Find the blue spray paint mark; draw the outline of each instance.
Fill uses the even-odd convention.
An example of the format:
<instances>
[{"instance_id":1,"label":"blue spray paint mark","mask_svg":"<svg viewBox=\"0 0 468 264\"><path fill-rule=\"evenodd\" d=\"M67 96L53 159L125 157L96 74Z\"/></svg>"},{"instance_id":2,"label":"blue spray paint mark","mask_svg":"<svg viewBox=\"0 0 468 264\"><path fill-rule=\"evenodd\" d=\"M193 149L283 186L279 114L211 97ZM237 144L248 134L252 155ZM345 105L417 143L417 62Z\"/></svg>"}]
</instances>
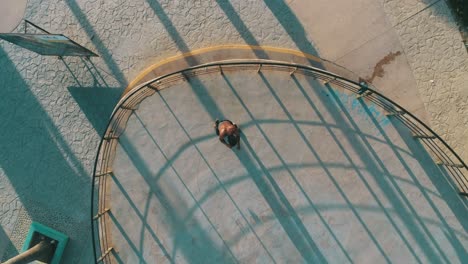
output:
<instances>
[{"instance_id":1,"label":"blue spray paint mark","mask_svg":"<svg viewBox=\"0 0 468 264\"><path fill-rule=\"evenodd\" d=\"M367 119L369 114L377 120L381 127L385 127L389 125L390 121L387 116L384 115L383 111L384 110L372 103L363 103L368 107L365 110L360 100L355 98L355 94L349 95L335 89L333 90L338 97L340 101L346 105L351 106L351 111L352 111L361 115L365 115Z\"/></svg>"}]
</instances>

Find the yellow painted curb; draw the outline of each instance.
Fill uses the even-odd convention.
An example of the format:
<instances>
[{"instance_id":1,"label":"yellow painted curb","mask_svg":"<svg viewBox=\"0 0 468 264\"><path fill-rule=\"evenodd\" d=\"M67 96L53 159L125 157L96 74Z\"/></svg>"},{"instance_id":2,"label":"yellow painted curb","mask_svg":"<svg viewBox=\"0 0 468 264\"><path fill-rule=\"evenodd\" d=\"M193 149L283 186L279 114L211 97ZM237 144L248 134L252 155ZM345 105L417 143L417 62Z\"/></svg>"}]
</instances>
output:
<instances>
[{"instance_id":1,"label":"yellow painted curb","mask_svg":"<svg viewBox=\"0 0 468 264\"><path fill-rule=\"evenodd\" d=\"M234 45L223 45L213 46L202 48L189 52L170 57L162 60L148 67L144 70L132 81L130 83L123 92L123 96L129 91L142 79L149 73L155 69L165 64L181 59L192 56L197 55L204 53L226 49L252 50L262 50L280 53L294 55L300 57L306 58L314 61L321 62L321 59L318 57L313 55L290 49L267 46L238 45L232 44Z\"/></svg>"}]
</instances>

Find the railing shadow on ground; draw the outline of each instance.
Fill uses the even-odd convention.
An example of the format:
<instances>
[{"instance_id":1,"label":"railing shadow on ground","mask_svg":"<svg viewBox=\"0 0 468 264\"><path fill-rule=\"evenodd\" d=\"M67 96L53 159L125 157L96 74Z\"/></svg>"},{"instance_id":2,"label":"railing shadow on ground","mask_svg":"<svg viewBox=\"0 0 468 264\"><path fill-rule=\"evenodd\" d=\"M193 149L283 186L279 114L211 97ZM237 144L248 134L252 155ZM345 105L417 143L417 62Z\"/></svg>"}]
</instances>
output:
<instances>
[{"instance_id":1,"label":"railing shadow on ground","mask_svg":"<svg viewBox=\"0 0 468 264\"><path fill-rule=\"evenodd\" d=\"M467 212L467 204L463 197L457 195L456 188L456 184L450 176L448 172L442 167L434 165L428 165L432 159L421 143L411 137L401 122L395 120L391 120L393 125L410 150L419 157L418 161L429 178L440 195L440 199L454 202L446 204L454 214L465 231L468 232L468 224L466 220L468 216ZM454 248L456 248L460 259L466 259L467 254L458 238L454 233L452 229L446 227L449 226L443 215L435 208L436 206L431 198L426 190L421 189L421 192L424 193L426 198L437 215L443 225L446 229L448 234L446 234L450 243L454 243Z\"/></svg>"},{"instance_id":2,"label":"railing shadow on ground","mask_svg":"<svg viewBox=\"0 0 468 264\"><path fill-rule=\"evenodd\" d=\"M177 32L177 31L163 11L162 15L161 16L161 11L162 9L158 2L152 1L150 2L153 2L152 6L159 15L158 15L163 23L168 29L172 29L170 34L173 39L178 46L183 50L187 51L188 48L183 41L181 37ZM214 106L213 102L207 102L212 106ZM215 116L219 116L217 115L221 113L216 113ZM241 26L237 28L242 28L242 24L240 24Z\"/></svg>"},{"instance_id":3,"label":"railing shadow on ground","mask_svg":"<svg viewBox=\"0 0 468 264\"><path fill-rule=\"evenodd\" d=\"M185 133L189 140L189 146L193 146L200 155L212 174L216 179L219 184L220 188L227 194L229 198L235 206L238 212L242 217L245 221L247 219L233 199L229 194L224 184L217 175L217 174L214 170L206 160L198 148L195 141L199 143L212 137L204 137L201 141L199 137L196 141L190 135L180 122L176 115L167 102L158 92L158 94L166 107L177 122L180 127ZM210 222L208 215L204 211L202 207L199 199L197 200L180 176L172 165L176 161L171 158L169 158L164 154L163 154L167 164L171 164L171 169L176 172L177 177L183 184L185 189L189 192L192 199L194 200L195 204L192 208L187 208L186 212L185 219L190 219L193 215L189 213L198 210L202 211L205 217L212 227L216 230L216 227ZM158 144L156 140L151 134L148 130L143 122L138 115L135 115L142 127L146 132L151 139L153 143L161 153L164 153ZM227 249L232 257L235 259L235 255L231 252L230 247L218 232L216 231L217 235L222 239L224 245ZM250 228L262 245L268 255L272 258L270 253L263 244L258 236L252 228ZM165 169L163 170L159 170L156 175L156 179L160 177Z\"/></svg>"},{"instance_id":4,"label":"railing shadow on ground","mask_svg":"<svg viewBox=\"0 0 468 264\"><path fill-rule=\"evenodd\" d=\"M453 201L447 204L465 231L468 231L467 226L466 219L468 215L466 205L462 200L463 198L456 194L455 184L448 176L442 168L437 168L430 158L428 154L424 149L422 145L417 143L409 133L404 133L400 124L398 125L394 122L393 124L403 140L412 151L417 154L417 161L420 165L435 187L443 200ZM442 224L443 227L446 231L447 240L453 247L458 256L460 261L463 261L468 255L461 242L454 233L447 222L442 212L440 212L434 200L418 181L417 177L411 170L404 159L397 150L393 149L394 152L403 166L404 166L410 176L422 194L432 210L436 214L437 218ZM386 137L385 133L378 123L374 119L372 114L367 110L367 106L363 104L363 106L373 122L380 129L382 134ZM424 225L424 221L418 219L421 224Z\"/></svg>"},{"instance_id":5,"label":"railing shadow on ground","mask_svg":"<svg viewBox=\"0 0 468 264\"><path fill-rule=\"evenodd\" d=\"M267 87L268 89L289 119L294 126L294 128L301 138L306 145L320 163L322 168L325 170L328 176L333 182L335 187L339 192L345 200L351 210L368 234L372 241L373 241L384 258L388 261L388 258L384 251L379 244L379 243L372 233L367 227L363 219L354 207L351 202L347 196L345 191L339 186L338 182L334 179L335 177L328 168L324 166L324 162L322 158L312 145L312 144L307 138L295 122L294 119L275 92L273 88L263 74L259 74L263 82ZM295 76L293 76L294 82L298 87L304 97L310 105L313 110L322 121L322 122L326 122L318 109L314 104L297 80ZM332 136L335 142L343 153L347 158L353 169L358 172L357 168L352 159L347 156L346 152L343 146L339 143L339 139L332 131L328 126L325 126L327 130ZM317 84L310 86L313 90L318 83ZM340 121L335 123L341 123Z\"/></svg>"},{"instance_id":6,"label":"railing shadow on ground","mask_svg":"<svg viewBox=\"0 0 468 264\"><path fill-rule=\"evenodd\" d=\"M439 254L446 261L448 261L444 253L440 248L429 231L419 217L416 208L413 207L407 197L398 186L395 180L390 177L388 179L384 179L379 172L382 170L385 175L390 175L389 170L367 139L364 138L360 141L356 139L350 138L350 142L353 142L354 147L361 150L358 152L369 156L364 156L362 160L366 162L366 167L373 172L374 177L388 198L397 210L400 217L416 241L423 252L429 259L443 261L439 258ZM351 125L357 128L357 124L353 120L351 115L333 90L329 86L328 90L338 104L337 109L328 109L336 117L340 116L339 113L344 113L348 121L350 121ZM408 166L404 166L405 170L410 174L412 179L417 182L416 178L412 173ZM385 136L385 132L380 128L380 134L384 136L388 142L391 140ZM381 127L372 117L376 127ZM372 115L368 109L365 113ZM431 245L436 247L435 251ZM401 162L401 157L398 157ZM425 238L428 237L430 241Z\"/></svg>"},{"instance_id":7,"label":"railing shadow on ground","mask_svg":"<svg viewBox=\"0 0 468 264\"><path fill-rule=\"evenodd\" d=\"M412 234L418 237L417 241L426 245L422 245L425 250L424 251L429 255L430 259L434 259L436 255L432 254L432 250L429 246L429 244L424 242L424 235L416 229L416 231L412 231ZM353 125L352 117L347 111L343 105L339 103L341 109L337 109L338 111L328 108L328 109L336 119L337 123L341 123L346 124L346 122L341 122L340 114L337 112L344 112L349 120ZM447 261L448 261L442 251L432 237L430 233L419 218L420 217L416 217L416 218L424 231L425 235L429 237L431 241L436 248L440 255ZM459 239L454 239L456 240L451 241L453 246L456 250L461 260L463 259L463 254L460 253L464 250L460 243ZM437 214L439 218L445 227L448 226L435 206L431 203L432 208ZM355 145L360 141L352 138L348 141L353 143L354 148L361 149L364 151L359 151L359 153L365 153L364 149ZM394 148L393 144L390 144L391 140L385 136L385 132L381 128L380 130L381 134L384 135L385 141L389 143L393 150L397 153ZM410 172L409 166L405 166L405 168L411 175L413 180L417 182L415 175ZM371 112L367 106L360 101L364 106L368 115L371 115ZM430 202L430 200L427 196L427 194L423 191L422 187L418 185L418 188L425 194L425 198ZM414 223L410 221L406 221L406 225L416 227ZM330 88L329 89L330 93L335 95L335 99L339 102L335 92ZM374 177L380 177L380 173L377 169ZM381 126L376 121L373 117L374 124L379 127ZM370 145L366 142L367 140L363 136L363 141L367 143L368 147L371 149ZM288 114L286 108L283 107L284 110L289 118L291 114ZM404 163L403 159L399 156L399 160ZM372 159L363 158L367 161L371 161ZM384 168L384 164L380 161L382 168ZM356 126L354 127L357 131L360 128ZM391 174L388 171L384 174L389 175ZM281 100L277 99L278 103L281 104ZM400 190L398 193L404 197ZM378 157L374 155L377 161L379 160ZM309 99L309 104L313 105L311 101ZM409 203L406 199L406 204L409 205ZM416 212L413 208L413 213L416 214ZM273 94L275 92L271 89L270 89ZM385 188L383 189L392 190L389 188ZM454 237L453 232L450 236ZM374 164L370 167L376 167ZM402 208L397 205L396 208ZM354 136L356 134L348 134ZM428 164L433 164L433 161ZM265 83L268 82L264 79ZM458 219L462 221L460 217ZM394 195L390 195L392 196L397 197ZM405 217L406 214L402 216ZM303 95L306 97L306 94ZM392 183L395 185L395 182ZM372 154L376 154L375 152Z\"/></svg>"},{"instance_id":8,"label":"railing shadow on ground","mask_svg":"<svg viewBox=\"0 0 468 264\"><path fill-rule=\"evenodd\" d=\"M120 144L124 144L124 148L128 148L128 144L130 144L124 139L122 139L121 142L123 141L124 142ZM304 232L304 230L301 232L295 232L293 235L296 237L300 235L300 233ZM153 142L158 149L162 152L156 142L153 139ZM127 154L135 156L135 153L133 152ZM133 206L132 206L135 211L139 211ZM263 170L265 174L267 171L265 168ZM216 178L217 178L216 174L211 170ZM127 194L127 200L131 201ZM218 180L221 185L223 184L218 178ZM258 171L256 170L258 169L253 167L253 168L250 169L255 169L256 172ZM201 209L201 207L197 205L198 209ZM280 208L277 209L281 211L279 212L283 212ZM262 185L262 186L266 186L264 182ZM290 228L287 229L289 230L293 229L292 227ZM291 225L291 223L287 223L285 224ZM154 181L154 178L152 178L151 181ZM225 189L224 190L227 194L227 190ZM212 252L211 250L210 254L214 254ZM208 162L206 162L208 166L209 166ZM243 213L239 210L239 211L241 214ZM145 221L145 219L142 219L142 221ZM251 230L254 232L255 232L253 229ZM313 257L311 256L308 257L311 258ZM322 259L322 263L323 261L325 259ZM292 211L289 213L292 214ZM304 248L302 245L301 248ZM173 170L175 169L171 167ZM149 136L151 137L150 133ZM122 189L121 187L118 188ZM296 221L294 222L297 222L297 218ZM295 226L296 224L292 225ZM194 258L191 259L194 260ZM285 199L284 196L283 198ZM232 201L235 203L233 200ZM306 252L308 251L307 249ZM268 188L267 186L266 188ZM310 260L312 259L308 259ZM179 178L180 180L180 177ZM115 179L114 180L115 182ZM245 216L244 217L245 219Z\"/></svg>"},{"instance_id":9,"label":"railing shadow on ground","mask_svg":"<svg viewBox=\"0 0 468 264\"><path fill-rule=\"evenodd\" d=\"M164 246L161 241L152 229L148 223L146 219L147 215L140 212L128 193L120 182L116 177L112 176L112 181L116 186L121 194L125 197L125 199L129 204L134 211L137 217L142 223L142 229L147 230L150 234L152 238L157 244L161 249L163 253L168 259L172 263L174 262L169 253ZM143 251L141 247L141 241L138 249L129 238L125 231L122 227L116 226L125 238L131 247L134 252L138 257L139 259L143 259L142 255ZM117 225L117 219L113 215L113 221ZM140 232L140 238L144 237ZM115 257L119 255L114 252ZM152 197L148 197L147 200L148 200Z\"/></svg>"},{"instance_id":10,"label":"railing shadow on ground","mask_svg":"<svg viewBox=\"0 0 468 264\"><path fill-rule=\"evenodd\" d=\"M132 163L146 182L150 188L150 198L153 196L163 204L168 204L165 206L166 212L170 219L169 224L172 233L177 234L175 243L186 258L198 263L202 263L210 260L215 261L212 256L218 257L224 255L222 249L217 247L215 244L205 232L199 223L194 218L190 223L190 228L185 221L181 214L187 206L181 199L173 206L167 203L171 200L168 196L168 190L163 189L158 183L154 181L152 174L143 161L141 156L129 140L122 136L120 144ZM227 250L232 257L224 257L222 260L218 259L224 263L230 263L237 262L227 246ZM187 244L183 241L192 237L196 237L201 243L191 244ZM180 176L175 168L171 166L171 169L180 181ZM216 230L212 223L203 211L203 209L199 207L210 224ZM173 199L177 199L177 194L171 194ZM158 147L157 142L152 142ZM220 235L218 234L219 238L224 241ZM147 221L144 217L141 221ZM170 259L174 259L173 255ZM192 239L187 240L192 242Z\"/></svg>"},{"instance_id":11,"label":"railing shadow on ground","mask_svg":"<svg viewBox=\"0 0 468 264\"><path fill-rule=\"evenodd\" d=\"M255 153L250 151L254 158L253 160L246 156L241 155L237 155L239 160L251 176L260 191L262 195L276 215L282 227L292 242L306 261L315 261L326 262L325 258L300 219L294 211L292 206L284 194L278 186L271 175L258 157L256 158ZM203 84L196 78L190 78L190 84L194 92L204 108L213 120L224 117L225 115L207 91ZM281 216L285 211L292 218L282 218ZM265 175L268 180L264 180L260 175ZM259 164L261 168L256 168L255 164Z\"/></svg>"},{"instance_id":12,"label":"railing shadow on ground","mask_svg":"<svg viewBox=\"0 0 468 264\"><path fill-rule=\"evenodd\" d=\"M257 155L247 139L243 137L242 143L254 158L255 162L260 165L260 169L258 169L254 162L245 155L243 155L236 153L239 159L243 164L260 191L272 210L276 218L280 223L282 227L305 261L309 263L327 263L327 261L321 250L310 234L303 222L299 217L295 210L274 179L271 174ZM262 179L265 175L267 180ZM279 195L279 199L275 197ZM285 214L289 217L284 217Z\"/></svg>"},{"instance_id":13,"label":"railing shadow on ground","mask_svg":"<svg viewBox=\"0 0 468 264\"><path fill-rule=\"evenodd\" d=\"M303 225L297 216L294 221L290 223L288 219L284 220L287 222L282 221L283 228L287 230L288 234L292 237L302 237L303 235L307 236L302 239L308 242L296 245L298 248L311 247L310 249L315 251L317 255L322 257L318 259L325 260L321 254L318 249L315 245L305 229ZM210 110L210 115L212 115L214 120L214 116L223 116L221 112L216 105L216 103L209 98L204 98L203 103L204 107ZM290 205L288 206L287 200L282 200L287 203L283 205L273 197L272 200L267 195L266 199L270 201L272 206L277 209L279 209L275 211L279 214L281 212L280 208L284 206L289 207L288 211L290 211L290 215L294 215ZM303 251L300 250L301 254L306 254L305 258L312 261L315 257L313 255L309 255L309 250ZM199 88L204 86L198 81L192 79L191 84ZM254 165L251 160L247 165L251 164L249 168ZM291 238L294 243L300 243L300 241L295 240ZM261 186L269 186L264 183L259 182L263 184ZM204 91L198 91L199 95ZM244 162L248 162L245 159ZM300 232L297 230L301 230Z\"/></svg>"},{"instance_id":14,"label":"railing shadow on ground","mask_svg":"<svg viewBox=\"0 0 468 264\"><path fill-rule=\"evenodd\" d=\"M421 244L418 245L426 249L425 253L429 255L429 257L434 257L434 259L438 259L435 254L436 254L431 247L427 245L421 232L427 233L427 229L422 231L416 228L416 223L411 219L406 221L407 225L415 227L417 230L412 230L413 234L421 238L422 241L417 241ZM394 198L392 198L393 203L403 206L402 201L400 201L397 195L393 191L389 191L391 192L386 194ZM404 209L397 210L399 217L413 217ZM142 92L136 96L140 97L134 101L133 100L133 104L136 104L149 94ZM380 170L376 169L378 166L375 164L367 164L368 167L374 168L375 174L376 175L382 174ZM395 184L393 181L391 186L386 183L380 183L382 190L386 190ZM176 79L184 79L188 77L185 74L184 77L180 76L180 73L175 73L170 76L178 75L179 77ZM108 133L108 136L116 135L116 131L111 129L106 132L111 132L111 134ZM130 102L125 99L119 105L125 105ZM116 127L122 127L122 124L120 122L126 122L124 121L120 120L116 123L119 123ZM335 77L326 79L333 82L337 78ZM128 112L126 115L128 119L128 113L130 110L124 108L122 111ZM154 93L155 87L151 88L146 88ZM156 83L156 81L151 81L152 85L161 85ZM362 150L366 148L358 145L357 147ZM219 70L220 65L216 65L216 70ZM387 170L386 175L391 175ZM160 80L165 78L168 76L163 76ZM385 207L381 207L382 210L385 211ZM353 130L359 131L358 127ZM416 222L421 223L419 218ZM141 87L148 87L146 84ZM123 131L117 131L117 133L121 133ZM355 89L357 90L363 87L361 87ZM329 111L333 112L333 108ZM436 250L440 252L440 249L436 249ZM204 65L199 68L204 68ZM222 66L226 68L226 65ZM244 165L247 161L244 161ZM127 105L123 107L128 107ZM263 185L265 183L262 183L262 187ZM403 200L406 202L408 200ZM336 108L334 111L337 111ZM207 71L203 71L206 73ZM134 93L135 95L138 93ZM273 205L275 206L279 204ZM391 220L391 217L387 217L390 218ZM372 155L372 150L371 153ZM388 216L388 212L387 215Z\"/></svg>"},{"instance_id":15,"label":"railing shadow on ground","mask_svg":"<svg viewBox=\"0 0 468 264\"><path fill-rule=\"evenodd\" d=\"M273 179L267 170L261 166L260 171L251 160L247 158L244 162L248 162L249 167L246 167L249 176L255 175L257 185L260 190L266 191L262 194L276 215L283 214L287 211L287 214L293 216L293 221L289 221L284 218L281 224L286 230L289 236L298 237L302 235L295 229L300 228L304 233L305 237L301 240L292 242L297 242L296 246L299 248L308 248L307 243L312 243L314 248L310 248L316 253L318 249L311 239L298 217L294 213L285 196L280 194L282 192L276 192L281 198L277 200L272 189L279 190L278 186L275 185ZM243 219L248 225L250 230L254 233L257 240L258 240L273 262L275 262L275 259L263 243L259 236L255 232L244 214L233 198L229 193L224 184L216 174L208 161L204 157L201 151L194 145L204 162L209 168L225 193L229 196L230 201L234 204L238 212L241 214ZM165 104L176 120L179 120L172 110L170 105L166 102L164 98L160 95ZM266 181L260 180L262 177L261 172L263 172L271 182L272 186L270 186ZM180 127L183 129L185 134L192 140L189 134L180 121L177 121ZM196 90L202 84L198 80L195 85L192 81L193 90ZM303 256L310 261L314 259L313 255L307 254ZM287 204L282 205L280 201ZM255 157L255 153L250 153ZM321 256L321 252L317 253ZM320 260L324 260L323 256ZM207 110L206 106L203 107ZM217 112L221 112L219 109ZM306 249L307 252L310 250ZM258 161L261 161L257 158Z\"/></svg>"},{"instance_id":16,"label":"railing shadow on ground","mask_svg":"<svg viewBox=\"0 0 468 264\"><path fill-rule=\"evenodd\" d=\"M463 227L468 233L468 222L461 220L466 219L466 216L468 205L465 198L457 193L457 184L453 180L451 173L442 166L435 164L431 166L422 166L422 164L427 164L425 163L434 159L431 156L425 148L423 143L411 137L411 133L407 130L405 125L400 120L390 119L391 123L395 128L395 130L399 133L411 152L421 158L418 161L423 169L424 169L432 182L437 189L440 196L436 197L444 200L457 201L456 203L450 203L449 205ZM429 192L429 190L425 188L425 192Z\"/></svg>"},{"instance_id":17,"label":"railing shadow on ground","mask_svg":"<svg viewBox=\"0 0 468 264\"><path fill-rule=\"evenodd\" d=\"M247 106L243 101L227 77L223 74L223 79L235 97L240 103L253 121L256 127L260 132L268 143L268 144L275 154L280 160L283 168L285 168L290 176L306 198L311 207L315 207L314 204L298 182L288 165L280 155L259 124ZM316 245L310 237L306 237L306 240L313 251L319 257L316 259L312 256L305 255L304 257L306 261L318 261L321 263L326 262L325 258ZM332 230L317 210L317 212L321 221L326 227L327 231L331 234L341 250L349 261L350 259L349 255L341 244ZM261 164L261 161L255 153L254 149L248 144L248 140L244 135L242 138L242 143L247 145L249 151L257 163ZM269 175L270 171L263 164L261 168L263 174ZM249 169L249 175L254 178L262 176L256 176L255 170ZM302 225L302 223L299 223L300 230L308 234L308 233ZM289 203L286 203L288 210L295 211ZM319 165L324 168L325 168L322 160L318 159ZM280 189L275 185L273 185L275 191L281 193ZM271 185L275 182L271 176L267 178L271 181ZM239 159L243 159L245 156L237 154ZM304 248L304 246L297 244L298 249ZM274 213L278 218L280 214L278 211ZM260 182L257 184L261 190ZM245 161L242 163L251 165ZM262 79L265 80L262 73ZM297 237L292 234L291 234L292 237ZM291 119L289 121L294 124ZM286 199L284 196L282 200ZM304 138L303 134L300 135Z\"/></svg>"},{"instance_id":18,"label":"railing shadow on ground","mask_svg":"<svg viewBox=\"0 0 468 264\"><path fill-rule=\"evenodd\" d=\"M137 256L139 264L140 263L148 263L144 260L143 253L144 252L139 251L136 246L131 240L127 233L126 233L124 229L119 222L111 212L109 215L109 216L111 220L113 225L114 225L125 240L132 250L135 255ZM118 254L114 254L115 256L119 256Z\"/></svg>"},{"instance_id":19,"label":"railing shadow on ground","mask_svg":"<svg viewBox=\"0 0 468 264\"><path fill-rule=\"evenodd\" d=\"M192 144L196 144L194 142L200 143L202 141L207 139L206 137L204 138L202 138L202 140L197 139L192 142ZM225 188L229 186L229 182L227 185L225 182L220 182L220 184L224 185L224 189ZM170 164L174 162L174 159L168 159L167 163L168 162ZM203 203L204 199L202 197L198 202L199 204ZM132 205L133 209L137 212L139 213L139 211L137 210L135 205ZM130 203L131 201L131 200L129 196L128 195L125 195L129 201ZM199 208L200 205L197 205L197 207L192 209L190 211L196 210L196 208ZM212 192L208 192L204 195L205 199L207 194L209 197L209 193L211 193ZM146 229L150 228L146 223L145 226L144 224L145 228ZM268 171L274 171L275 169L268 168ZM152 177L153 181L157 181L156 177ZM148 209L146 205L145 207L145 216L147 211L147 209ZM186 217L190 217L192 213L188 213ZM142 129L146 129L142 123L140 122L142 125ZM280 166L278 169L282 168L282 170L284 166ZM115 183L119 185L119 189L120 188L122 188L120 185L121 184ZM286 166L291 167L290 163ZM246 127L246 124L243 124L243 127ZM307 210L309 209L305 208L301 210ZM149 132L147 132L149 136L151 136ZM232 243L232 239L228 242ZM248 176L245 176L245 178L248 178ZM344 207L342 208L347 208L348 206ZM113 179L114 181L117 179ZM317 210L313 210L311 211L315 211ZM160 148L159 151L161 151ZM218 187L221 188L223 187Z\"/></svg>"}]
</instances>

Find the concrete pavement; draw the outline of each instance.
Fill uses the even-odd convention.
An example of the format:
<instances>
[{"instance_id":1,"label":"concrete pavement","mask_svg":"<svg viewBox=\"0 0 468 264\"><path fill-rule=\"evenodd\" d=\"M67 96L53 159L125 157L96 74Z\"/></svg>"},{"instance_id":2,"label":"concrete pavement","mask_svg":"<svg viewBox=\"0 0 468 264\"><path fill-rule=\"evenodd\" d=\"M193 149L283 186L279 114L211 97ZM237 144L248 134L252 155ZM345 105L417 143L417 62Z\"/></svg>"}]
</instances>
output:
<instances>
[{"instance_id":1,"label":"concrete pavement","mask_svg":"<svg viewBox=\"0 0 468 264\"><path fill-rule=\"evenodd\" d=\"M291 1L290 6L293 13L298 17L307 33L313 38L315 46L321 56L347 68L373 83L375 87L428 123L466 159L468 151L467 109L468 83L468 56L456 23L444 1L440 0L427 1L413 0L372 0L348 1L333 0L331 1L319 0L317 1Z\"/></svg>"},{"instance_id":2,"label":"concrete pavement","mask_svg":"<svg viewBox=\"0 0 468 264\"><path fill-rule=\"evenodd\" d=\"M259 74L253 69L203 75L174 83L144 100L132 114L119 140L110 178L110 244L114 246L116 259L124 263L146 262L171 263L311 263L442 262L461 263L466 255L468 244L464 221L468 215L464 201L444 179L444 173L401 123L393 123L375 106L359 101L339 88L329 88L312 78L298 74L290 76L289 72L264 70ZM229 150L218 141L211 124L216 118L228 118L240 125L242 132L241 150Z\"/></svg>"},{"instance_id":3,"label":"concrete pavement","mask_svg":"<svg viewBox=\"0 0 468 264\"><path fill-rule=\"evenodd\" d=\"M3 0L1 3L2 7L0 10L0 33L9 33L15 29L19 25L23 18L27 4L27 0Z\"/></svg>"},{"instance_id":4,"label":"concrete pavement","mask_svg":"<svg viewBox=\"0 0 468 264\"><path fill-rule=\"evenodd\" d=\"M98 142L109 115L123 90L142 70L166 58L206 47L227 44L243 44L282 47L306 53L332 57L364 78L370 78L377 87L433 125L467 160L466 149L466 68L467 55L458 46L459 35L443 1L431 2L414 0L384 1L352 1L356 4L350 7L347 1L334 1L333 5L320 1L201 1L188 4L183 1L148 1L29 0L24 17L54 33L63 33L102 56L90 61L70 57L61 62L55 58L43 57L4 42L0 42L0 88L3 93L0 99L0 108L3 113L0 160L0 236L9 238L7 243L0 244L4 259L13 254L20 248L32 220L41 222L69 235L71 242L65 253L65 263L89 263L91 258L89 226L89 189L91 172ZM406 93L393 92L394 86L407 87Z\"/></svg>"}]
</instances>

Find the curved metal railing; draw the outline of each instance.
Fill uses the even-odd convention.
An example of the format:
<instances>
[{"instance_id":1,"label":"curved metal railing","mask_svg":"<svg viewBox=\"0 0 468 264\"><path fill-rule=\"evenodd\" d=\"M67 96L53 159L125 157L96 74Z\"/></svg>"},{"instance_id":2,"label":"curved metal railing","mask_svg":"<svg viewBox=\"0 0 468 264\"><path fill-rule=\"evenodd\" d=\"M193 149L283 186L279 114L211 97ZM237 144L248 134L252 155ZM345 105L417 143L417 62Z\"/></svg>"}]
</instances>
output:
<instances>
[{"instance_id":1,"label":"curved metal railing","mask_svg":"<svg viewBox=\"0 0 468 264\"><path fill-rule=\"evenodd\" d=\"M273 70L289 72L290 75L297 74L309 75L321 81L326 85L331 84L355 93L359 99L364 99L373 103L383 109L387 115L400 120L411 132L413 137L421 139L423 144L438 164L445 167L447 171L458 185L459 193L464 196L468 196L468 178L466 174L468 170L468 166L450 146L426 124L398 104L374 89L370 88L366 83L346 78L327 71L309 66L283 62L264 60L237 60L233 61L223 61L210 63L187 68L167 74L141 84L130 91L119 101L113 112L100 142L94 168L91 201L92 221L92 232L94 255L96 263L110 263L113 249L110 242L107 222L110 221L111 214L108 201L108 193L109 187L108 176L112 175L112 162L119 137L123 133L127 121L140 102L157 91L168 87L173 83L182 79L188 80L192 76L217 72L223 74L228 71L241 70L253 70L257 71Z\"/></svg>"}]
</instances>

